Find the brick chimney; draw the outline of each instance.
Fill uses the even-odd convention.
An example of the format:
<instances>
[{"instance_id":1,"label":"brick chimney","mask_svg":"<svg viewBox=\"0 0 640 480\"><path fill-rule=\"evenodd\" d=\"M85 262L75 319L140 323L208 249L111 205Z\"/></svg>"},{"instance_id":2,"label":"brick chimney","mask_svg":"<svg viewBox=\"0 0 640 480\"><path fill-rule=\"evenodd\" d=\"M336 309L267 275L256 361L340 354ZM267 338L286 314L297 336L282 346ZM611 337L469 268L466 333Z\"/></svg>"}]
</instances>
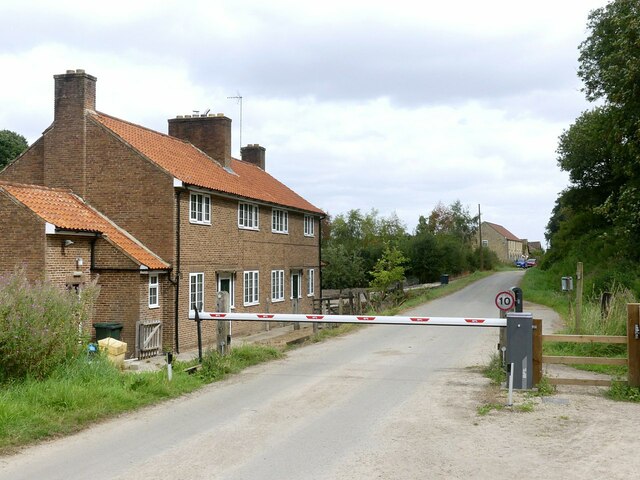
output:
<instances>
[{"instance_id":1,"label":"brick chimney","mask_svg":"<svg viewBox=\"0 0 640 480\"><path fill-rule=\"evenodd\" d=\"M250 163L257 166L263 170L265 170L265 155L266 149L258 144L248 144L247 146L241 148L241 159L246 162Z\"/></svg>"},{"instance_id":2,"label":"brick chimney","mask_svg":"<svg viewBox=\"0 0 640 480\"><path fill-rule=\"evenodd\" d=\"M86 74L84 70L80 69L76 70L69 70L64 74L54 75L55 85L54 121L63 120L65 116L77 116L84 113L85 110L95 111L96 97L96 77Z\"/></svg>"},{"instance_id":3,"label":"brick chimney","mask_svg":"<svg viewBox=\"0 0 640 480\"><path fill-rule=\"evenodd\" d=\"M189 142L204 152L219 163L226 168L230 168L231 158L231 119L225 116L221 113L218 114L177 116L176 118L168 120L168 131L169 135Z\"/></svg>"},{"instance_id":4,"label":"brick chimney","mask_svg":"<svg viewBox=\"0 0 640 480\"><path fill-rule=\"evenodd\" d=\"M54 119L53 128L44 134L44 185L52 187L70 188L76 193L82 196L86 195L86 145L87 125L85 112L90 111L95 111L96 97L96 77L89 75L82 69L68 71L64 74L54 75Z\"/></svg>"}]
</instances>

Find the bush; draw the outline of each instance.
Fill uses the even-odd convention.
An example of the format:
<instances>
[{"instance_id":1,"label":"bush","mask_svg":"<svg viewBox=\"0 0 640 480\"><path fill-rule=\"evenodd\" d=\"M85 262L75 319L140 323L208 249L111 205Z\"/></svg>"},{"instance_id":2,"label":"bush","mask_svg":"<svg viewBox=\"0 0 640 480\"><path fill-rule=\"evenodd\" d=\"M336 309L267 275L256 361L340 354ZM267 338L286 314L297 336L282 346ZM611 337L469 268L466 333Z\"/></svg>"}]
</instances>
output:
<instances>
[{"instance_id":1,"label":"bush","mask_svg":"<svg viewBox=\"0 0 640 480\"><path fill-rule=\"evenodd\" d=\"M66 291L46 282L30 284L23 270L19 270L14 273L0 278L0 355L2 359L0 371L0 382L29 377L40 379L45 377L62 364L78 355L84 347L82 325L88 318L91 306L97 294L97 287L93 284L83 290L80 295L70 291Z\"/></svg>"}]
</instances>

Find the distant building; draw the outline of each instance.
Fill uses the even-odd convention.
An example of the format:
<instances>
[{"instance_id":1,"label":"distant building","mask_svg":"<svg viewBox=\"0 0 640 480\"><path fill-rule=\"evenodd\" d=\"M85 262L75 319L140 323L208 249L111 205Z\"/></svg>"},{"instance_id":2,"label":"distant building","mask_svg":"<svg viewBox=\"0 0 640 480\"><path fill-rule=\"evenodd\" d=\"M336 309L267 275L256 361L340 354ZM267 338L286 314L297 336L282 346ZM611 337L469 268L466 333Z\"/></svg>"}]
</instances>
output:
<instances>
[{"instance_id":1,"label":"distant building","mask_svg":"<svg viewBox=\"0 0 640 480\"><path fill-rule=\"evenodd\" d=\"M0 172L0 234L3 246L0 250L0 274L22 265L32 280L48 279L64 287L78 289L95 278L102 287L92 322L123 322L123 340L132 346L141 344L139 322L159 324L163 348L176 350L193 347L196 343L195 323L187 319L191 308L214 310L217 291L228 291L235 311L284 313L312 311L313 296L320 294L320 220L326 214L265 171L265 148L254 144L241 149L241 160L231 157L231 120L223 115L187 115L169 120L168 135L96 111L96 78L79 69L55 76L54 122L25 153ZM247 333L266 327L253 321L233 324L234 334ZM203 330L209 342L215 339L216 329L212 321Z\"/></svg>"},{"instance_id":2,"label":"distant building","mask_svg":"<svg viewBox=\"0 0 640 480\"><path fill-rule=\"evenodd\" d=\"M517 237L503 226L494 223L486 222L481 222L481 234L483 246L488 248L495 252L498 257L501 261L510 263L521 257L524 253L524 246L525 242Z\"/></svg>"}]
</instances>

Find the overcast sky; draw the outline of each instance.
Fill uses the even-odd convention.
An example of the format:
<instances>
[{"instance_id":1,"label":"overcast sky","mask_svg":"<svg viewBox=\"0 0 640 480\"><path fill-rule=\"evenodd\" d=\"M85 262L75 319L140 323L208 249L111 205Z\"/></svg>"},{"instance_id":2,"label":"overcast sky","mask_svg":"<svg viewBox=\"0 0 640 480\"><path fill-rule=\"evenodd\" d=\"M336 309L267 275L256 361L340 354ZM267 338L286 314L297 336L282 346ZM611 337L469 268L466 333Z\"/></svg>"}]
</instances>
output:
<instances>
[{"instance_id":1,"label":"overcast sky","mask_svg":"<svg viewBox=\"0 0 640 480\"><path fill-rule=\"evenodd\" d=\"M558 193L567 186L568 178L556 165L557 137L588 107L576 74L579 43L585 38L588 11L605 5L606 0L470 1L263 1L172 1L112 0L108 2L2 0L0 39L0 129L14 130L34 142L53 119L53 75L81 67L97 78L97 110L166 133L167 119L196 110L226 113L233 121L233 154L239 157L240 105L228 96L243 96L242 143L258 143L267 149L267 170L317 206L334 215L356 208L367 211L374 207L385 217L395 211L412 231L420 215L427 216L439 201L447 205L459 199L474 214L481 203L483 219L503 225L518 237L544 241L544 231Z\"/></svg>"}]
</instances>

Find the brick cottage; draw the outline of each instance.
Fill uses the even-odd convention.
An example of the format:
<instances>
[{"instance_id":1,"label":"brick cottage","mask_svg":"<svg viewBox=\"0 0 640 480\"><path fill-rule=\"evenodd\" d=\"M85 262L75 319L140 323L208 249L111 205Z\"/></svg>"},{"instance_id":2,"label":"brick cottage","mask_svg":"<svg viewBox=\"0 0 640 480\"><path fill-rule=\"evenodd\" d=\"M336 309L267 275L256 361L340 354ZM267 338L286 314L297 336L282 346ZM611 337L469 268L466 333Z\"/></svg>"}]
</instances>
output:
<instances>
[{"instance_id":1,"label":"brick cottage","mask_svg":"<svg viewBox=\"0 0 640 480\"><path fill-rule=\"evenodd\" d=\"M169 120L168 135L95 111L96 78L79 69L55 76L54 122L28 150L0 172L0 230L4 246L0 255L0 273L9 273L21 265L32 280L48 280L63 287L77 289L96 278L101 290L92 322L123 322L122 338L130 345L127 356L141 352L140 323L161 325L163 348L176 351L193 347L196 341L195 324L187 319L190 306L197 303L199 309L214 309L217 291L228 291L235 311L284 313L312 311L313 298L320 290L320 220L325 214L265 171L265 147L251 144L241 149L241 160L231 157L231 120L222 114L185 116ZM265 328L262 324L237 322L232 327L234 334L243 334ZM215 340L215 325L205 323L203 333L209 344Z\"/></svg>"}]
</instances>

